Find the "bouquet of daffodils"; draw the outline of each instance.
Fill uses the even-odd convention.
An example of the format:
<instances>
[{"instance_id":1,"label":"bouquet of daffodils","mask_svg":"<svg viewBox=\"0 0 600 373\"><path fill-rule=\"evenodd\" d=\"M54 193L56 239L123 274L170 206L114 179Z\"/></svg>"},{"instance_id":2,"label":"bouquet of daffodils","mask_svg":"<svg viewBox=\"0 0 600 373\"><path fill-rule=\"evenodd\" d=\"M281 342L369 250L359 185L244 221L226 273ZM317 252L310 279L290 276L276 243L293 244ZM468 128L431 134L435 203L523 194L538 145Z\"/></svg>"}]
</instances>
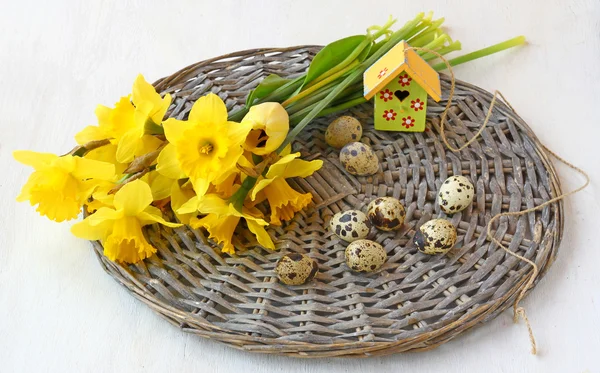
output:
<instances>
[{"instance_id":1,"label":"bouquet of daffodils","mask_svg":"<svg viewBox=\"0 0 600 373\"><path fill-rule=\"evenodd\" d=\"M229 115L223 102L216 94L208 94L195 102L186 120L164 118L171 104L170 94L161 96L141 75L135 80L131 94L122 98L111 108L100 105L96 110L98 125L87 127L75 136L78 146L64 156L30 151L14 151L16 160L35 169L16 200L30 202L40 214L58 222L75 219L84 208L88 217L72 226L72 233L78 237L102 242L105 256L114 261L133 264L152 255L157 251L144 237L142 227L153 223L175 228L185 223L195 229L204 229L225 253L235 254L234 233L241 221L255 236L258 244L269 249L276 248L265 226L280 225L311 203L311 193L301 193L291 188L286 179L310 176L322 166L321 160L306 161L299 159L301 153L292 153L291 144L297 134L316 117L333 113L366 102L362 96L362 73L401 40L406 40L414 47L422 48L418 53L438 71L447 65L436 60L440 56L460 49L460 43L451 39L441 28L444 19L432 20L432 15L420 14L396 31L390 30L395 21L390 19L385 25L370 27L365 35L353 36L336 41L323 48L314 58L306 73L291 80L272 75L264 79L248 96L245 107ZM524 43L524 37L517 38L450 60L452 66ZM162 214L168 210L172 211L177 222L167 221Z\"/></svg>"},{"instance_id":2,"label":"bouquet of daffodils","mask_svg":"<svg viewBox=\"0 0 600 373\"><path fill-rule=\"evenodd\" d=\"M72 233L77 237L102 241L105 255L115 261L134 263L155 253L156 249L149 244L142 233L142 226L156 223L171 227L187 224L194 228L206 228L211 239L221 245L224 252L235 253L231 237L242 219L262 247L274 249L274 243L264 227L270 224L279 225L309 204L312 198L310 193L302 194L291 188L286 178L308 176L321 167L322 161L316 160L309 162L298 159L301 153L291 153L289 145L281 154L273 153L283 142L289 131L288 114L279 103L266 103L253 106L239 123L228 121L226 105L216 94L208 94L195 102L187 120L163 119L171 103L170 95L160 96L141 75L135 81L131 95L123 97L111 108L99 105L96 111L99 125L87 127L74 137L80 145L65 156L27 151L14 151L15 159L35 169L17 199L36 205L40 214L58 222L77 218L84 205L89 215L84 220L72 226ZM249 174L258 180L243 198L236 194ZM169 204L180 223L167 222L163 217L161 209ZM269 214L264 214L255 205L267 200Z\"/></svg>"}]
</instances>

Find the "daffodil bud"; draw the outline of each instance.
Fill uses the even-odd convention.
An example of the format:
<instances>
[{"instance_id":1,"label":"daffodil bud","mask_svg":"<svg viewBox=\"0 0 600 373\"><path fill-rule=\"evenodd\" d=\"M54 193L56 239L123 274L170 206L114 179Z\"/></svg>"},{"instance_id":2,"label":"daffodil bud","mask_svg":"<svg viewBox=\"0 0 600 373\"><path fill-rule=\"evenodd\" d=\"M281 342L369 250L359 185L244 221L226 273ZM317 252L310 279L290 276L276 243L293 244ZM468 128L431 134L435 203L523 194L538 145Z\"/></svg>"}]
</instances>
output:
<instances>
[{"instance_id":1,"label":"daffodil bud","mask_svg":"<svg viewBox=\"0 0 600 373\"><path fill-rule=\"evenodd\" d=\"M265 155L275 151L284 142L289 130L289 118L287 112L280 103L268 102L251 107L247 115L243 118L242 123L247 123L251 125L252 129L248 135L244 144L245 149L257 155Z\"/></svg>"}]
</instances>

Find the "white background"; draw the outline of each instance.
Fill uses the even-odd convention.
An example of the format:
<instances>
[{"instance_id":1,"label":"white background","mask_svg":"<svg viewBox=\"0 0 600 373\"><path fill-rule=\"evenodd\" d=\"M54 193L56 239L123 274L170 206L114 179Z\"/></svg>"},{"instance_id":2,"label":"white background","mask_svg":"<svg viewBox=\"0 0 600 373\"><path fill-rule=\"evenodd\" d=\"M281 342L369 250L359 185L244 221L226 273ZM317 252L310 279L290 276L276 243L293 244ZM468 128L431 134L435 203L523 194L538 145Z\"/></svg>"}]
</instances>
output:
<instances>
[{"instance_id":1,"label":"white background","mask_svg":"<svg viewBox=\"0 0 600 373\"><path fill-rule=\"evenodd\" d=\"M600 98L600 4L598 0L582 1L546 0L396 1L152 1L3 1L0 10L0 317L0 372L168 371L179 372L467 372L600 372L600 254L598 210ZM240 49L303 44L323 44L348 35L363 33L369 25L384 23L391 13L403 23L418 12L430 9L445 17L448 30L469 51L524 33L530 45L456 68L457 77L490 90L500 89L545 144L589 172L593 185L565 202L566 226L560 256L548 274L524 302L541 349L537 358L531 355L524 325L513 325L509 310L491 322L433 351L359 360L335 359L306 360L246 353L181 332L151 312L103 272L87 242L71 237L68 224L57 224L39 217L28 204L17 204L14 199L30 171L12 160L11 151L21 149L63 153L74 145L73 135L86 125L95 123L94 108L99 103L110 105L127 92L139 71L152 81L197 61ZM583 179L562 166L558 167L565 191L579 186Z\"/></svg>"}]
</instances>

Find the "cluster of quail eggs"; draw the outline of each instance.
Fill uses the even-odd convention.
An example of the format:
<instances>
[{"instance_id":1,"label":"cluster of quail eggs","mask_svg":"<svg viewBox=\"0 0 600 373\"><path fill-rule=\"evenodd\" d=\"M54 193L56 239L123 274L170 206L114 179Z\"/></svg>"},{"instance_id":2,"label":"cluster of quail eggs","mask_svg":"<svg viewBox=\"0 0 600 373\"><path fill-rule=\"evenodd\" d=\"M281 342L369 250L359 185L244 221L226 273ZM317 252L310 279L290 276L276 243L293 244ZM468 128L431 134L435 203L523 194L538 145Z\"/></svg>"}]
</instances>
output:
<instances>
[{"instance_id":1,"label":"cluster of quail eggs","mask_svg":"<svg viewBox=\"0 0 600 373\"><path fill-rule=\"evenodd\" d=\"M385 231L397 230L403 225L406 215L405 208L399 200L391 197L377 197L369 203L366 214L359 210L340 211L330 219L330 230L342 240L348 243L345 253L346 264L351 269L358 272L375 272L387 261L387 253L379 243L367 239L372 227ZM379 168L379 161L371 147L358 141L362 138L362 126L357 119L349 116L342 116L331 122L325 133L326 142L331 146L340 150L340 162L348 173L359 176L373 175ZM417 230L412 241L420 252L431 255L447 253L457 241L457 231L453 224L445 219L439 218L425 222ZM472 203L475 191L472 183L465 176L451 176L443 182L437 194L437 201L442 211L447 214L455 214L465 209ZM304 254L292 253L284 256L278 262L275 270L280 280L286 285L301 285L313 279L318 271L318 265L316 261Z\"/></svg>"},{"instance_id":2,"label":"cluster of quail eggs","mask_svg":"<svg viewBox=\"0 0 600 373\"><path fill-rule=\"evenodd\" d=\"M357 272L371 272L376 271L387 261L387 254L384 248L378 243L367 239L372 226L383 231L390 231L399 229L402 225L406 214L404 207L400 201L391 197L380 197L373 200L368 206L366 214L358 210L340 211L330 219L330 230L342 240L349 243L345 251L346 266Z\"/></svg>"},{"instance_id":3,"label":"cluster of quail eggs","mask_svg":"<svg viewBox=\"0 0 600 373\"><path fill-rule=\"evenodd\" d=\"M379 161L375 153L369 145L360 142L362 135L362 125L356 118L349 116L341 116L330 123L325 133L325 139L328 145L340 150L339 158L340 162L346 171L353 175L360 176L366 176L375 174L379 168Z\"/></svg>"}]
</instances>

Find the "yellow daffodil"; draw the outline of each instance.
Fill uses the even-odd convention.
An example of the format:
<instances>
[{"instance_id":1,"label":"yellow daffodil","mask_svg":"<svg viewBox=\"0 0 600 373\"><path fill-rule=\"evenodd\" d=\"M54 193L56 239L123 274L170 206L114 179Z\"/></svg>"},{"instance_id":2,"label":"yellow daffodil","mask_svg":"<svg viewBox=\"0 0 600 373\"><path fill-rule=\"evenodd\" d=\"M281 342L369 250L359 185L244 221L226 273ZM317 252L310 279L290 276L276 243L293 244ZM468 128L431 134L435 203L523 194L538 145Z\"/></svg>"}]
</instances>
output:
<instances>
[{"instance_id":1,"label":"yellow daffodil","mask_svg":"<svg viewBox=\"0 0 600 373\"><path fill-rule=\"evenodd\" d=\"M114 196L114 208L108 207L102 207L82 221L72 226L71 231L75 236L90 240L101 240L104 247L104 253L110 260L128 263L135 263L154 254L157 250L148 243L142 232L142 226L157 223L174 228L181 224L171 223L164 220L159 209L150 205L153 199L150 187L144 181L136 180L123 186Z\"/></svg>"},{"instance_id":2,"label":"yellow daffodil","mask_svg":"<svg viewBox=\"0 0 600 373\"><path fill-rule=\"evenodd\" d=\"M126 133L135 127L134 116L135 108L131 101L131 96L124 96L116 103L114 108L110 108L103 105L97 105L95 112L98 122L98 126L88 126L74 136L78 144L82 145L88 142L110 138L116 139L116 143Z\"/></svg>"},{"instance_id":3,"label":"yellow daffodil","mask_svg":"<svg viewBox=\"0 0 600 373\"><path fill-rule=\"evenodd\" d=\"M227 121L227 110L225 105L219 97L213 94L209 94L196 101L191 110L187 122L171 118L165 121L164 126L166 138L175 148L174 154L164 156L164 162L173 163L175 158L181 169L193 182L197 195L202 196L207 192L211 183L218 184L225 178L229 177L232 171L236 169L236 163L243 152L242 146L250 129L249 124L243 124Z\"/></svg>"},{"instance_id":4,"label":"yellow daffodil","mask_svg":"<svg viewBox=\"0 0 600 373\"><path fill-rule=\"evenodd\" d=\"M42 216L46 216L50 219L59 222L76 218L82 206L102 180L111 180L115 173L115 168L112 164L69 155L60 157L49 153L40 153L29 151L16 151L12 154L16 160L35 169L22 189L17 201L24 201L29 200L32 206L38 205L37 210Z\"/></svg>"},{"instance_id":5,"label":"yellow daffodil","mask_svg":"<svg viewBox=\"0 0 600 373\"><path fill-rule=\"evenodd\" d=\"M227 253L234 254L235 250L232 240L233 233L241 218L245 219L249 229L256 237L259 244L264 247L270 249L275 249L273 242L263 226L269 225L263 218L259 210L253 207L245 206L241 212L235 209L233 205L216 194L207 194L201 197L193 197L178 210L179 214L199 213L199 216L193 216L190 221L190 225L196 229L203 227L208 231L209 237L222 246L222 251Z\"/></svg>"},{"instance_id":6,"label":"yellow daffodil","mask_svg":"<svg viewBox=\"0 0 600 373\"><path fill-rule=\"evenodd\" d=\"M137 155L143 152L145 138L150 135L146 135L148 128L159 126L171 102L171 97L168 93L162 99L153 86L145 81L144 77L140 73L133 84L132 102L135 107L133 118L133 126L118 139L118 148L116 157L119 162L129 162Z\"/></svg>"},{"instance_id":7,"label":"yellow daffodil","mask_svg":"<svg viewBox=\"0 0 600 373\"><path fill-rule=\"evenodd\" d=\"M139 156L158 148L160 141L147 133L149 128L159 126L171 102L171 97L168 93L163 98L157 93L152 85L146 82L142 75L138 75L133 86L133 94L122 98L111 108L101 105L96 108L96 114L98 121L98 126L88 126L74 137L79 144L84 144L90 141L106 139L111 139L111 142L117 145L116 159L121 163L130 162L135 156Z\"/></svg>"},{"instance_id":8,"label":"yellow daffodil","mask_svg":"<svg viewBox=\"0 0 600 373\"><path fill-rule=\"evenodd\" d=\"M295 212L299 211L308 205L313 197L310 193L302 194L291 188L285 179L293 177L305 177L309 176L322 167L322 160L307 161L296 159L300 156L300 152L286 155L270 166L264 178L260 179L250 193L251 200L255 201L260 192L267 199L271 208L271 214L270 223L276 225L280 225L282 220L290 220L293 216Z\"/></svg>"},{"instance_id":9,"label":"yellow daffodil","mask_svg":"<svg viewBox=\"0 0 600 373\"><path fill-rule=\"evenodd\" d=\"M284 142L289 130L289 118L285 109L278 103L268 102L251 107L248 113L243 119L241 123L247 123L252 129L248 135L244 144L245 149L257 155L265 155L273 152Z\"/></svg>"}]
</instances>

